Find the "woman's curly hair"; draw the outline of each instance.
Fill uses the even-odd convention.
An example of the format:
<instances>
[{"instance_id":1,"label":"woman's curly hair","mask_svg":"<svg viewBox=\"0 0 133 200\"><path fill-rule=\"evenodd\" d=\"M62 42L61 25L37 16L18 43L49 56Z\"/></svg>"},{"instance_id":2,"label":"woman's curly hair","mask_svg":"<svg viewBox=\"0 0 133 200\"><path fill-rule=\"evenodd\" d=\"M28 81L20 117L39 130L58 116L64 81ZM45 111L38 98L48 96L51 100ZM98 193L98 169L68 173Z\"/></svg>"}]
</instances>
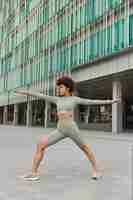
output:
<instances>
[{"instance_id":1,"label":"woman's curly hair","mask_svg":"<svg viewBox=\"0 0 133 200\"><path fill-rule=\"evenodd\" d=\"M62 84L68 88L69 88L69 91L72 92L75 90L75 83L73 79L71 77L67 76L64 76L60 78L57 80L57 86L58 86Z\"/></svg>"}]
</instances>

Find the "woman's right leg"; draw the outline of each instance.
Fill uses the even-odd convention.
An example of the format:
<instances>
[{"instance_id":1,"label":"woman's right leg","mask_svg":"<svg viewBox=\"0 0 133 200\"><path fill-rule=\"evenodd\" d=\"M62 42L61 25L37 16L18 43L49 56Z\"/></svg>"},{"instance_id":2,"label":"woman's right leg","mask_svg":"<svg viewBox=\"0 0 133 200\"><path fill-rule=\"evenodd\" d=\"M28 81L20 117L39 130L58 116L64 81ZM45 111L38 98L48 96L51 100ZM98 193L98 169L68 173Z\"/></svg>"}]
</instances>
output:
<instances>
[{"instance_id":1,"label":"woman's right leg","mask_svg":"<svg viewBox=\"0 0 133 200\"><path fill-rule=\"evenodd\" d=\"M33 157L32 166L32 174L24 177L26 180L37 180L39 179L38 174L38 170L41 162L44 156L44 155L46 148L52 145L65 138L65 136L57 129L55 130L51 133L51 134L47 136L43 136L39 143L37 145L36 151Z\"/></svg>"},{"instance_id":2,"label":"woman's right leg","mask_svg":"<svg viewBox=\"0 0 133 200\"><path fill-rule=\"evenodd\" d=\"M42 141L39 143L37 145L35 153L33 157L32 166L32 174L33 176L37 176L38 174L38 169L43 158L45 150L47 146L47 136L45 136L45 139L43 136L43 144Z\"/></svg>"}]
</instances>

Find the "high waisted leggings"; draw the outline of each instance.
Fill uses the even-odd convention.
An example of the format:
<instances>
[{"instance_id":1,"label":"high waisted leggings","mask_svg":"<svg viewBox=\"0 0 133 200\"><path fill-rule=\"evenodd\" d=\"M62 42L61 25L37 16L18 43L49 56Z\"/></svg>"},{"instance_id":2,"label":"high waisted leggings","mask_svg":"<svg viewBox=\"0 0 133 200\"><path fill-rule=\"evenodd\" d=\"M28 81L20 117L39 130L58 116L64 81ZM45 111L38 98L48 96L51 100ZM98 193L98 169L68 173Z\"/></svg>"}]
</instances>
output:
<instances>
[{"instance_id":1,"label":"high waisted leggings","mask_svg":"<svg viewBox=\"0 0 133 200\"><path fill-rule=\"evenodd\" d=\"M79 147L80 149L84 144L85 146L85 142L83 138L80 133L79 129L74 121L73 121L66 124L65 122L65 126L63 123L58 123L57 127L58 128L53 131L47 136L43 136L40 142L46 146L49 147L51 145L53 145L65 138L67 138L67 137L73 140Z\"/></svg>"}]
</instances>

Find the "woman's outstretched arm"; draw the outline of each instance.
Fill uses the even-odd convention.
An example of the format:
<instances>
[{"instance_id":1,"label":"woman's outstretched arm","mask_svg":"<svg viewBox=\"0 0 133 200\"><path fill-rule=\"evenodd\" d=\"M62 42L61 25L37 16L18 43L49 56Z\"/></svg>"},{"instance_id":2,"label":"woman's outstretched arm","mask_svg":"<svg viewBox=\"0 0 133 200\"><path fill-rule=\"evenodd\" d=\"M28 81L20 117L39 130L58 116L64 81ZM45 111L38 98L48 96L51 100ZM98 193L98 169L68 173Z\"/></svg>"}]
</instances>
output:
<instances>
[{"instance_id":1,"label":"woman's outstretched arm","mask_svg":"<svg viewBox=\"0 0 133 200\"><path fill-rule=\"evenodd\" d=\"M55 96L52 96L46 95L42 93L30 90L16 90L15 93L17 94L24 95L40 97L40 98L44 99L49 102L54 103L56 104L59 97Z\"/></svg>"},{"instance_id":2,"label":"woman's outstretched arm","mask_svg":"<svg viewBox=\"0 0 133 200\"><path fill-rule=\"evenodd\" d=\"M90 105L98 105L111 104L120 102L121 100L122 99L118 98L114 100L98 100L88 99L77 97L76 98L76 102L77 104Z\"/></svg>"}]
</instances>

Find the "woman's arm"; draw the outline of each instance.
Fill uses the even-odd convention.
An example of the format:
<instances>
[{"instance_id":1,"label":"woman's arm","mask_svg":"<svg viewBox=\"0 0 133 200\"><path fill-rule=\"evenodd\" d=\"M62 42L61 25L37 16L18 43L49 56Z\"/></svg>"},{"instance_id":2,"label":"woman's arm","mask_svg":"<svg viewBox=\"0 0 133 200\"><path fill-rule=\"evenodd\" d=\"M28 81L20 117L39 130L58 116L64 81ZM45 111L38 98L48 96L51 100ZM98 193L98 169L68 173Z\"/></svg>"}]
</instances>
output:
<instances>
[{"instance_id":1,"label":"woman's arm","mask_svg":"<svg viewBox=\"0 0 133 200\"><path fill-rule=\"evenodd\" d=\"M118 98L114 100L98 100L88 99L77 97L76 96L76 101L78 104L89 105L98 105L111 104L120 102L121 100L122 99Z\"/></svg>"},{"instance_id":2,"label":"woman's arm","mask_svg":"<svg viewBox=\"0 0 133 200\"><path fill-rule=\"evenodd\" d=\"M54 103L56 104L59 97L46 95L42 93L33 91L20 90L16 90L15 92L16 94L32 96L40 97L40 98L44 99L49 102Z\"/></svg>"}]
</instances>

